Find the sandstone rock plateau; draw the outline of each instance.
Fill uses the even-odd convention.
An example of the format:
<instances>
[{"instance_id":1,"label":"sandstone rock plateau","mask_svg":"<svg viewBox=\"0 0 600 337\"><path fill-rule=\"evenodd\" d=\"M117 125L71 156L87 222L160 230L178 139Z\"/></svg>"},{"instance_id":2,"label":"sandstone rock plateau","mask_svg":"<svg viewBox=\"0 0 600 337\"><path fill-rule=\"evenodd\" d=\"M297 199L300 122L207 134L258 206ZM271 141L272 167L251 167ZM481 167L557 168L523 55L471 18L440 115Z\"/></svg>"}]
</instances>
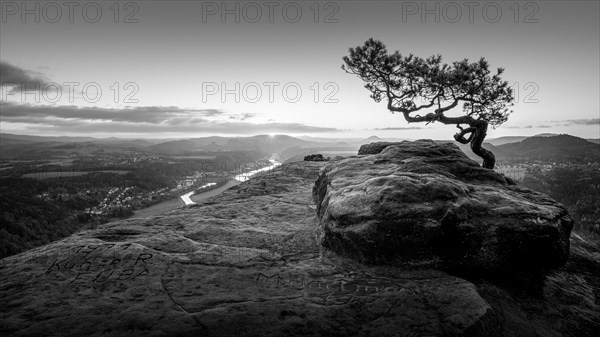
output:
<instances>
[{"instance_id":1,"label":"sandstone rock plateau","mask_svg":"<svg viewBox=\"0 0 600 337\"><path fill-rule=\"evenodd\" d=\"M454 167L445 176L451 187L436 189L442 180L430 178L432 191L441 195L441 204L454 199L456 213L438 211L444 206L424 203L422 212L436 211L439 217L431 217L431 230L421 234L435 233L438 220L447 218L453 238L463 236L471 208L461 208L477 190L496 189L497 199L526 195L513 204L503 203L495 212L523 211L523 219L531 219L527 210L540 209L539 220L526 221L548 240L534 241L525 238L514 244L524 246L533 242L541 248L552 262L540 262L542 267L558 267L522 282L502 283L489 278L468 277L443 271L440 263L420 263L428 258L447 261L458 252L428 248L416 255L408 255L420 268L409 268L398 261L397 253L370 253L361 249L351 250L352 245L379 244L353 239L369 234L368 228L377 229L377 212L371 211L368 196L357 198L345 207L335 193L368 177L365 172L381 171L379 176L398 175L390 163L401 159L385 159L385 152L409 157L391 148L375 155L362 155L332 162L316 182L320 218L312 201L312 186L327 162L302 162L286 164L236 186L202 204L185 207L155 217L123 220L84 230L60 241L0 260L0 335L5 336L567 336L593 336L600 326L600 255L597 249L576 235L571 238L571 254L566 265L561 267L566 255L569 221L561 207L545 197L507 184L502 177L491 174L486 184L473 177L464 181L453 178L466 167L474 173L477 168L467 162L438 156L438 165ZM485 267L487 261L512 262L510 254L502 261L493 245L489 255L477 256L474 245L467 248L469 265ZM416 170L432 177L445 169L424 164L425 159L411 155ZM353 225L359 210L369 211L375 222L364 224L364 231ZM340 209L357 208L355 213L340 217ZM348 197L364 192L357 186L348 190ZM352 171L353 165L363 161L364 171ZM412 194L403 202L427 196ZM435 148L431 143L418 143L419 147ZM489 233L473 231L487 240ZM369 183L369 191L377 191L376 184ZM417 180L410 189L427 183ZM332 249L322 249L319 238ZM509 239L522 237L509 231ZM471 219L483 219L476 211ZM356 259L363 261L384 264L363 264ZM390 206L389 212L402 213ZM393 193L386 200L397 200Z\"/></svg>"}]
</instances>

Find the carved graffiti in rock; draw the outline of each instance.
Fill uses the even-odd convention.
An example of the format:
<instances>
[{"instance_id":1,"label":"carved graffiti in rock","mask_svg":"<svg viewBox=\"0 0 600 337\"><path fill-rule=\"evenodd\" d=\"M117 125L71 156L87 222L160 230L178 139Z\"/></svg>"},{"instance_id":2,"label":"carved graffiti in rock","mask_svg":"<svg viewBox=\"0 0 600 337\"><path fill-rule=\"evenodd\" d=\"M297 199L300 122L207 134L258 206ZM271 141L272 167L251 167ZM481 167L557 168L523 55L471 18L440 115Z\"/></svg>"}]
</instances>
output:
<instances>
[{"instance_id":1,"label":"carved graffiti in rock","mask_svg":"<svg viewBox=\"0 0 600 337\"><path fill-rule=\"evenodd\" d=\"M125 281L132 280L149 275L149 262L153 258L153 254L130 249L131 244L105 244L95 245L82 245L69 248L64 258L54 258L47 269L46 272L57 277L69 277L71 283L76 282L84 282L99 283L111 281Z\"/></svg>"},{"instance_id":2,"label":"carved graffiti in rock","mask_svg":"<svg viewBox=\"0 0 600 337\"><path fill-rule=\"evenodd\" d=\"M312 301L319 304L328 305L346 304L353 302L371 303L380 297L391 294L398 295L402 295L410 293L415 295L416 289L410 283L402 284L383 279L354 279L341 277L325 278L314 278L307 274L279 273L266 273L258 272L255 277L255 285L267 291L284 292L303 293Z\"/></svg>"}]
</instances>

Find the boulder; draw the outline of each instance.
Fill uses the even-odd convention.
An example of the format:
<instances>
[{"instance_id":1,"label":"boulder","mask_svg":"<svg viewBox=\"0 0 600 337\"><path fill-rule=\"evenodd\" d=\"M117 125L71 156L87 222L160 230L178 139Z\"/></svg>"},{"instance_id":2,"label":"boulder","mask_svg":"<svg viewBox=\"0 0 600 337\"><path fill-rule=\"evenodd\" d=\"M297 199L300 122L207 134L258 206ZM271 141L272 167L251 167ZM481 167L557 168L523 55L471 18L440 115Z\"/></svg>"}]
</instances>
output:
<instances>
[{"instance_id":1,"label":"boulder","mask_svg":"<svg viewBox=\"0 0 600 337\"><path fill-rule=\"evenodd\" d=\"M304 161L326 161L330 158L324 158L322 154L312 154L304 157Z\"/></svg>"},{"instance_id":2,"label":"boulder","mask_svg":"<svg viewBox=\"0 0 600 337\"><path fill-rule=\"evenodd\" d=\"M374 143L365 144L360 147L357 155L377 154L387 147L398 143L396 142L372 142Z\"/></svg>"},{"instance_id":3,"label":"boulder","mask_svg":"<svg viewBox=\"0 0 600 337\"><path fill-rule=\"evenodd\" d=\"M518 185L492 170L485 169L469 158L453 143L438 143L427 139L414 142L376 143L361 146L358 156L331 163L324 168L314 185L313 194L320 223L320 241L323 246L337 253L370 264L385 264L416 267L430 267L448 270L460 269L477 273L501 273L515 271L532 271L560 267L566 263L569 252L569 236L574 223L564 207L545 195Z\"/></svg>"}]
</instances>

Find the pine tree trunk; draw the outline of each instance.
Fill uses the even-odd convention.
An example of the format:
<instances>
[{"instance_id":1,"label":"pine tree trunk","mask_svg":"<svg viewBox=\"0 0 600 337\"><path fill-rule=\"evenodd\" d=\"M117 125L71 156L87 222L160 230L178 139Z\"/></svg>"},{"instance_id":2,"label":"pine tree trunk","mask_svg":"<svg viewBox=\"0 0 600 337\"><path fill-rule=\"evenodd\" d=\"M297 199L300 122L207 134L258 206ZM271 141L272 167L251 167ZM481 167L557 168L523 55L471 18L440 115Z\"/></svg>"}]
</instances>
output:
<instances>
[{"instance_id":1,"label":"pine tree trunk","mask_svg":"<svg viewBox=\"0 0 600 337\"><path fill-rule=\"evenodd\" d=\"M489 169L493 169L495 165L495 158L494 154L490 151L482 147L482 144L487 134L488 123L484 121L479 120L470 126L475 129L473 132L473 136L471 140L471 148L474 153L479 156L483 158L483 162L482 167Z\"/></svg>"}]
</instances>

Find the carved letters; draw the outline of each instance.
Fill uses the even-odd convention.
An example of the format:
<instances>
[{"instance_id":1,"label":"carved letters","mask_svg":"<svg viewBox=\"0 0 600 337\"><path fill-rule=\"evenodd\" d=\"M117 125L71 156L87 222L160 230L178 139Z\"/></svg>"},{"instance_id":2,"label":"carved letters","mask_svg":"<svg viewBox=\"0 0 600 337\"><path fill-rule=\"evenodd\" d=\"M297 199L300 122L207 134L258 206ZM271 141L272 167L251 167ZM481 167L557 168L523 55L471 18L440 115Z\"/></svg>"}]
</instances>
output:
<instances>
[{"instance_id":1,"label":"carved letters","mask_svg":"<svg viewBox=\"0 0 600 337\"><path fill-rule=\"evenodd\" d=\"M71 278L71 283L76 282L85 282L100 283L110 281L121 281L134 280L140 277L148 276L149 272L147 263L152 259L153 255L150 253L141 253L128 250L132 244L118 244L86 245L71 247L64 258L55 258L47 269L47 273L61 274Z\"/></svg>"},{"instance_id":2,"label":"carved letters","mask_svg":"<svg viewBox=\"0 0 600 337\"><path fill-rule=\"evenodd\" d=\"M306 293L308 297L317 303L327 305L344 304L352 302L357 302L369 303L376 300L378 295L393 293L398 294L405 292L415 292L415 290L407 286L380 279L349 279L345 278L323 279L308 278L306 274L295 274L290 273L284 274L277 273L273 274L265 273L257 273L255 279L256 287L272 290L300 292Z\"/></svg>"}]
</instances>

